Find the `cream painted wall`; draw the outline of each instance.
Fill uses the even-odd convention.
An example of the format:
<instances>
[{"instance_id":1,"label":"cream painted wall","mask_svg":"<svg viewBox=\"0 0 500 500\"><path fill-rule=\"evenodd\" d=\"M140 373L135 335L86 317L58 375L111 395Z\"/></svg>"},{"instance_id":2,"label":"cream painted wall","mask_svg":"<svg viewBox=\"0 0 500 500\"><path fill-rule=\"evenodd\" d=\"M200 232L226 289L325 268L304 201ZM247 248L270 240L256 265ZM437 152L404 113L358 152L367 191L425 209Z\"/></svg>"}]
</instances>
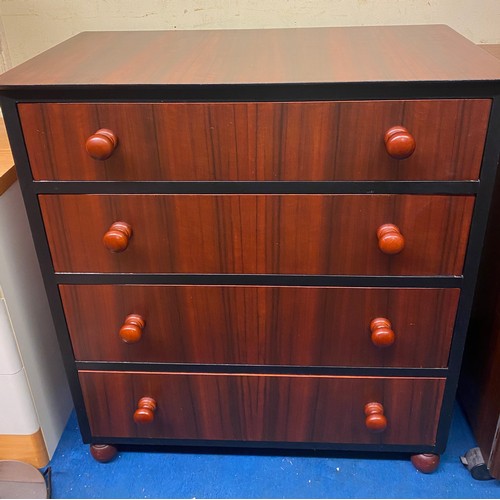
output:
<instances>
[{"instance_id":1,"label":"cream painted wall","mask_svg":"<svg viewBox=\"0 0 500 500\"><path fill-rule=\"evenodd\" d=\"M0 0L0 52L0 66L16 65L46 49L81 31L104 30L127 30L241 28L273 27L330 26L395 24L447 24L476 43L500 43L500 0Z\"/></svg>"}]
</instances>

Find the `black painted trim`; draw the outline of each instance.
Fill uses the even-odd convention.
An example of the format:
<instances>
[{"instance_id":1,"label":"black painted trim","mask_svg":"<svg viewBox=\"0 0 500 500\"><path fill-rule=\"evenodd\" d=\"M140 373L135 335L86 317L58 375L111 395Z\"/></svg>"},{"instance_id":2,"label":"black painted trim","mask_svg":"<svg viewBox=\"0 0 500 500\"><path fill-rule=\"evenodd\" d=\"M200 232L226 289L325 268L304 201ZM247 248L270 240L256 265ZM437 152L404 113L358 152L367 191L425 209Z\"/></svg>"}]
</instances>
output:
<instances>
[{"instance_id":1,"label":"black painted trim","mask_svg":"<svg viewBox=\"0 0 500 500\"><path fill-rule=\"evenodd\" d=\"M424 194L444 195L475 194L479 191L479 181L469 181L341 181L327 181L323 182L309 181L292 182L288 181L268 181L258 182L214 181L200 182L178 181L167 182L161 181L142 181L138 182L114 181L38 181L33 183L31 187L32 194L116 194L130 193L139 194L218 194L232 193L239 194L285 194L289 193L304 194Z\"/></svg>"},{"instance_id":2,"label":"black painted trim","mask_svg":"<svg viewBox=\"0 0 500 500\"><path fill-rule=\"evenodd\" d=\"M152 284L227 285L295 286L337 286L380 287L423 288L462 288L462 276L369 276L307 275L280 275L216 274L142 274L136 273L122 274L108 273L104 274L92 273L55 273L54 278L58 284Z\"/></svg>"},{"instance_id":3,"label":"black painted trim","mask_svg":"<svg viewBox=\"0 0 500 500\"><path fill-rule=\"evenodd\" d=\"M345 366L316 366L282 365L206 364L182 363L126 362L97 361L76 361L77 370L121 371L167 373L208 373L235 374L256 373L261 374L316 375L349 376L374 377L430 377L443 378L447 376L448 368L417 368L395 367L367 367Z\"/></svg>"},{"instance_id":4,"label":"black painted trim","mask_svg":"<svg viewBox=\"0 0 500 500\"><path fill-rule=\"evenodd\" d=\"M142 102L181 102L185 101L208 102L232 102L245 101L249 102L268 101L280 102L291 101L354 100L437 99L462 98L488 98L498 93L498 81L466 81L452 82L444 81L392 82L289 83L184 85L67 85L0 86L0 91L5 97L26 102L65 102L102 101L125 102L129 101Z\"/></svg>"},{"instance_id":5,"label":"black painted trim","mask_svg":"<svg viewBox=\"0 0 500 500\"><path fill-rule=\"evenodd\" d=\"M220 453L228 453L229 448L245 450L247 454L249 448L266 451L272 453L281 450L286 454L294 451L314 453L315 451L370 452L376 453L380 452L407 453L413 454L424 453L440 453L445 450L431 445L401 445L379 444L339 443L303 442L305 443L293 442L240 441L171 439L151 438L129 438L93 436L83 442L89 444L110 444L140 446L145 445L149 447L162 446L178 447L183 451L194 452L184 447L203 447L206 453L209 446L211 452Z\"/></svg>"}]
</instances>

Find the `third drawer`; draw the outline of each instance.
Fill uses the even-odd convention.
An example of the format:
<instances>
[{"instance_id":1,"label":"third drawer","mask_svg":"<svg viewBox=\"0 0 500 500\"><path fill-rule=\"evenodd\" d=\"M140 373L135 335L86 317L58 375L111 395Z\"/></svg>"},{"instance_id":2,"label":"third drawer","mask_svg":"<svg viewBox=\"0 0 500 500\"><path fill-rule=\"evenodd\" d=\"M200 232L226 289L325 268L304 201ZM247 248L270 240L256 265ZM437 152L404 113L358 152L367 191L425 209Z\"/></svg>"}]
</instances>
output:
<instances>
[{"instance_id":1,"label":"third drawer","mask_svg":"<svg viewBox=\"0 0 500 500\"><path fill-rule=\"evenodd\" d=\"M446 367L459 295L459 289L296 287L169 285L61 285L60 290L76 360L219 364L403 367Z\"/></svg>"}]
</instances>

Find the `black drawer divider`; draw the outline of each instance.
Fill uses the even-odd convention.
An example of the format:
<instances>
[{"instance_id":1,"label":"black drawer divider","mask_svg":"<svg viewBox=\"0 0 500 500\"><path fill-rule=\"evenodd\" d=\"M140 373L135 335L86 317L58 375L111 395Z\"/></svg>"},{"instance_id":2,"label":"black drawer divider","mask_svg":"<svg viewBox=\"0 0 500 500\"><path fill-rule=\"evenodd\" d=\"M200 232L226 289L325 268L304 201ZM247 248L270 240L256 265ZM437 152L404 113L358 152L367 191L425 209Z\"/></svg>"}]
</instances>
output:
<instances>
[{"instance_id":1,"label":"black drawer divider","mask_svg":"<svg viewBox=\"0 0 500 500\"><path fill-rule=\"evenodd\" d=\"M300 275L224 274L148 274L126 273L122 274L108 273L55 273L55 281L59 284L125 284L188 285L246 285L279 286L339 286L374 287L381 288L385 287L418 288L462 288L462 276L378 276Z\"/></svg>"},{"instance_id":2,"label":"black drawer divider","mask_svg":"<svg viewBox=\"0 0 500 500\"><path fill-rule=\"evenodd\" d=\"M408 194L443 195L476 194L479 189L479 181L469 181L299 181L264 181L260 182L246 181L136 181L34 181L30 186L34 194Z\"/></svg>"},{"instance_id":3,"label":"black drawer divider","mask_svg":"<svg viewBox=\"0 0 500 500\"><path fill-rule=\"evenodd\" d=\"M374 376L387 377L446 377L448 373L448 368L422 368L388 367L328 366L275 365L212 364L140 362L95 361L76 361L77 370L118 371L180 373L178 372L193 373L264 374L315 375L349 376L366 377Z\"/></svg>"}]
</instances>

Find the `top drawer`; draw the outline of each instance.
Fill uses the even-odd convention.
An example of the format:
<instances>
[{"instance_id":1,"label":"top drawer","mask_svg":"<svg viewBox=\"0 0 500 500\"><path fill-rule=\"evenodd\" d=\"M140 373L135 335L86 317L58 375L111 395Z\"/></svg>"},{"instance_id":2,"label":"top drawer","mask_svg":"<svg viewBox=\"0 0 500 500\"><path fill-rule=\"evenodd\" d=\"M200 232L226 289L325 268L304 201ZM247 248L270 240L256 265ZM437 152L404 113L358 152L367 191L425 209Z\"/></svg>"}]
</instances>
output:
<instances>
[{"instance_id":1,"label":"top drawer","mask_svg":"<svg viewBox=\"0 0 500 500\"><path fill-rule=\"evenodd\" d=\"M450 180L478 179L490 107L490 100L451 100L333 102L183 103L31 103L19 104L19 110L33 176L37 180L102 180L233 181ZM388 152L384 140L386 132L394 126L404 126L417 144L414 152L407 159L394 159ZM112 131L116 140L100 136L96 140L110 156L100 160L92 158L86 150L87 139L103 128ZM394 140L406 140L405 132Z\"/></svg>"}]
</instances>

